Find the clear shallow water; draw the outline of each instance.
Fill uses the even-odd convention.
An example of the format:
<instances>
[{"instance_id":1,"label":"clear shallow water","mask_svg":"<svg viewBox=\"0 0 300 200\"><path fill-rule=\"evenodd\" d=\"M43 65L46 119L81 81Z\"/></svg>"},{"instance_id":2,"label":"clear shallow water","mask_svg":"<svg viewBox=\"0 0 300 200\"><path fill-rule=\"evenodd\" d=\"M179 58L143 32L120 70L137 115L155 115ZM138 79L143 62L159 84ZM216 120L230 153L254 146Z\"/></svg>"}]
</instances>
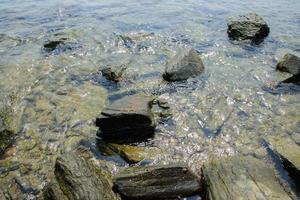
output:
<instances>
[{"instance_id":1,"label":"clear shallow water","mask_svg":"<svg viewBox=\"0 0 300 200\"><path fill-rule=\"evenodd\" d=\"M261 144L261 138L271 135L289 136L300 144L300 97L299 88L270 92L269 88L291 75L275 71L276 62L286 53L290 52L300 56L300 2L296 0L239 1L235 0L217 1L188 0L184 1L97 1L36 1L0 1L0 81L1 92L0 97L2 104L11 104L16 114L14 128L18 133L15 144L8 152L2 163L18 163L22 167L2 176L3 182L8 183L16 177L23 183L39 190L51 178L53 162L58 154L68 150L79 140L87 138L94 144L96 131L93 121L103 107L107 98L112 99L134 92L159 95L168 100L173 112L173 118L166 123L158 125L156 136L149 144L161 148L164 153L158 156L151 164L185 161L196 171L209 156L250 155L269 161L266 150ZM177 50L189 45L200 51L206 68L204 74L185 83L167 84L161 78L166 61L176 54ZM256 12L266 20L272 32L261 45L237 44L228 40L226 32L227 27L226 23L229 17L250 12ZM119 66L125 64L128 68L125 72L125 80L116 85L106 81L100 74L98 70L106 66ZM43 44L49 39L69 38L74 45L72 49L58 54L48 55L42 49ZM133 42L128 45L121 41L118 34L133 37ZM111 164L117 166L123 165L121 161L112 159Z\"/></svg>"}]
</instances>

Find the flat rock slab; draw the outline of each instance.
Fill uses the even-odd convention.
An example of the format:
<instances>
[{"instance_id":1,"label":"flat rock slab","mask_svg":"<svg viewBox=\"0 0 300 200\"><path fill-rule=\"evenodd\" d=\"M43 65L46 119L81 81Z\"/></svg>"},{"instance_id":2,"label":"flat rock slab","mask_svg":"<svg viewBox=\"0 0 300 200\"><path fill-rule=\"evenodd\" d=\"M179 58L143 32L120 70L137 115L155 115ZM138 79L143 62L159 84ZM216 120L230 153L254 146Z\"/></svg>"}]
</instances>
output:
<instances>
[{"instance_id":1,"label":"flat rock slab","mask_svg":"<svg viewBox=\"0 0 300 200\"><path fill-rule=\"evenodd\" d=\"M291 200L291 199L281 186L276 178L274 171L263 162L253 157L242 157L237 156L233 157L223 158L213 160L205 164L203 168L203 171L206 182L208 196L210 200L273 200Z\"/></svg>"},{"instance_id":2,"label":"flat rock slab","mask_svg":"<svg viewBox=\"0 0 300 200\"><path fill-rule=\"evenodd\" d=\"M270 30L267 24L263 19L263 18L254 13L250 13L248 14L239 16L231 19L231 20L228 24L228 28L227 32L229 37L233 40L251 40L254 44L259 44L263 41L265 37L267 37L270 31Z\"/></svg>"},{"instance_id":3,"label":"flat rock slab","mask_svg":"<svg viewBox=\"0 0 300 200\"><path fill-rule=\"evenodd\" d=\"M129 167L124 170L119 172L114 178L114 184L118 192L125 197L131 199L164 199L182 197L190 196L199 193L201 189L200 179L190 171L188 167L182 164L178 165L172 165L152 167Z\"/></svg>"},{"instance_id":4,"label":"flat rock slab","mask_svg":"<svg viewBox=\"0 0 300 200\"><path fill-rule=\"evenodd\" d=\"M279 156L282 161L284 168L289 172L290 176L300 183L300 146L299 146L292 140L293 139L274 136L268 138L268 141L273 152Z\"/></svg>"},{"instance_id":5,"label":"flat rock slab","mask_svg":"<svg viewBox=\"0 0 300 200\"><path fill-rule=\"evenodd\" d=\"M116 195L112 191L111 183L107 175L103 170L99 168L95 168L90 162L74 153L67 153L57 158L55 166L55 173L56 179L59 184L59 186L63 193L68 199L73 200L80 200L84 199L89 200L97 200L101 199L106 200L112 200L117 199Z\"/></svg>"},{"instance_id":6,"label":"flat rock slab","mask_svg":"<svg viewBox=\"0 0 300 200\"><path fill-rule=\"evenodd\" d=\"M183 50L178 53L168 62L167 62L164 74L163 73L163 78L168 81L178 81L187 80L188 78L195 77L199 75L203 72L204 68L204 66L200 56L198 52L192 48L188 48Z\"/></svg>"},{"instance_id":7,"label":"flat rock slab","mask_svg":"<svg viewBox=\"0 0 300 200\"><path fill-rule=\"evenodd\" d=\"M276 67L277 70L286 72L290 73L294 75L300 74L300 58L292 54L286 54L279 62Z\"/></svg>"},{"instance_id":8,"label":"flat rock slab","mask_svg":"<svg viewBox=\"0 0 300 200\"><path fill-rule=\"evenodd\" d=\"M151 105L154 98L149 96L135 95L131 95L118 100L105 107L100 116L96 120L96 124L99 128L98 136L102 138L103 140L115 143L126 143L135 142L147 139L153 136L154 132L155 124L151 110Z\"/></svg>"}]
</instances>

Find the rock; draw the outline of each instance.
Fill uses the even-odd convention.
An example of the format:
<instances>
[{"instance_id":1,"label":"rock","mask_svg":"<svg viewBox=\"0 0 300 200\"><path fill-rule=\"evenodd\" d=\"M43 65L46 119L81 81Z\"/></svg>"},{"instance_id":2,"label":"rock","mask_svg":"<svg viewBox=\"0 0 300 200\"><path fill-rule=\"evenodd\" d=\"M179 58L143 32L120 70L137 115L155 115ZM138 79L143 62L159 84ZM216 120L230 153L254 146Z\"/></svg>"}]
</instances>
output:
<instances>
[{"instance_id":1,"label":"rock","mask_svg":"<svg viewBox=\"0 0 300 200\"><path fill-rule=\"evenodd\" d=\"M181 164L179 165L153 166L143 167L129 167L124 170L119 172L114 178L114 184L117 191L122 195L127 198L132 199L162 199L182 197L190 196L198 193L201 191L201 187L200 178L199 178L191 172L187 166Z\"/></svg>"},{"instance_id":2,"label":"rock","mask_svg":"<svg viewBox=\"0 0 300 200\"><path fill-rule=\"evenodd\" d=\"M58 39L50 40L46 42L43 46L43 50L47 53L58 54L66 51L75 49L80 47L80 45L73 41L68 40L70 39L64 38L60 38Z\"/></svg>"},{"instance_id":3,"label":"rock","mask_svg":"<svg viewBox=\"0 0 300 200\"><path fill-rule=\"evenodd\" d=\"M59 184L55 181L54 181L50 183L44 188L42 195L44 200L69 200L63 193L60 188Z\"/></svg>"},{"instance_id":4,"label":"rock","mask_svg":"<svg viewBox=\"0 0 300 200\"><path fill-rule=\"evenodd\" d=\"M286 54L279 62L276 67L277 70L286 72L290 73L294 75L300 74L300 58L292 54Z\"/></svg>"},{"instance_id":5,"label":"rock","mask_svg":"<svg viewBox=\"0 0 300 200\"><path fill-rule=\"evenodd\" d=\"M261 161L253 157L245 157L233 156L235 157L222 158L218 158L214 159L207 163L203 167L203 172L206 183L207 191L208 196L210 200L217 200L240 199L257 199L280 200L284 199L287 200L291 200L291 199L281 186L277 180L274 171Z\"/></svg>"},{"instance_id":6,"label":"rock","mask_svg":"<svg viewBox=\"0 0 300 200\"><path fill-rule=\"evenodd\" d=\"M154 97L138 95L139 94L125 97L115 101L106 107L104 109L101 114L96 120L96 124L99 128L97 135L103 139L103 140L115 143L128 143L140 141L153 137L155 125L151 111L151 104Z\"/></svg>"},{"instance_id":7,"label":"rock","mask_svg":"<svg viewBox=\"0 0 300 200\"><path fill-rule=\"evenodd\" d=\"M14 134L9 130L8 131L2 119L0 117L0 156L3 155L3 154L7 148L11 145L14 137L13 138Z\"/></svg>"},{"instance_id":8,"label":"rock","mask_svg":"<svg viewBox=\"0 0 300 200\"><path fill-rule=\"evenodd\" d=\"M120 69L121 70L113 70L112 68L108 67L109 68L105 68L101 70L102 75L108 80L116 82L118 82L122 80L122 77L123 73L126 69L125 67Z\"/></svg>"},{"instance_id":9,"label":"rock","mask_svg":"<svg viewBox=\"0 0 300 200\"><path fill-rule=\"evenodd\" d=\"M297 145L292 139L275 136L268 138L268 141L272 150L281 160L284 167L289 173L292 178L300 183L300 146Z\"/></svg>"},{"instance_id":10,"label":"rock","mask_svg":"<svg viewBox=\"0 0 300 200\"><path fill-rule=\"evenodd\" d=\"M178 53L174 58L169 61L166 65L165 71L163 75L163 78L168 81L178 81L185 80L192 77L195 77L202 73L204 69L204 65L203 64L200 56L198 52L191 48L187 48L189 49L184 49L183 51Z\"/></svg>"},{"instance_id":11,"label":"rock","mask_svg":"<svg viewBox=\"0 0 300 200\"><path fill-rule=\"evenodd\" d=\"M156 155L161 153L161 151L159 148L153 147L143 147L126 145L112 144L110 144L111 147L113 151L119 154L126 162L130 164L134 164L139 162L145 159L153 159Z\"/></svg>"},{"instance_id":12,"label":"rock","mask_svg":"<svg viewBox=\"0 0 300 200\"><path fill-rule=\"evenodd\" d=\"M65 196L69 199L75 199L79 200L84 199L95 200L102 199L113 200L117 198L111 189L111 184L105 172L100 168L96 168L93 164L82 157L74 153L67 153L57 158L55 165L55 176L60 188Z\"/></svg>"},{"instance_id":13,"label":"rock","mask_svg":"<svg viewBox=\"0 0 300 200\"><path fill-rule=\"evenodd\" d=\"M298 85L300 85L300 73L296 75L294 75L291 77L281 82L280 81L280 85L282 83L292 83Z\"/></svg>"},{"instance_id":14,"label":"rock","mask_svg":"<svg viewBox=\"0 0 300 200\"><path fill-rule=\"evenodd\" d=\"M64 40L58 40L56 41L48 41L48 42L44 44L44 49L48 52L54 51L55 49L59 47L59 45L63 45L64 44Z\"/></svg>"},{"instance_id":15,"label":"rock","mask_svg":"<svg viewBox=\"0 0 300 200\"><path fill-rule=\"evenodd\" d=\"M270 31L270 30L266 22L261 17L254 13L249 13L249 14L238 16L240 17L234 18L228 23L228 28L227 32L229 37L233 40L251 40L254 44L259 44L263 41L265 37L267 37Z\"/></svg>"}]
</instances>

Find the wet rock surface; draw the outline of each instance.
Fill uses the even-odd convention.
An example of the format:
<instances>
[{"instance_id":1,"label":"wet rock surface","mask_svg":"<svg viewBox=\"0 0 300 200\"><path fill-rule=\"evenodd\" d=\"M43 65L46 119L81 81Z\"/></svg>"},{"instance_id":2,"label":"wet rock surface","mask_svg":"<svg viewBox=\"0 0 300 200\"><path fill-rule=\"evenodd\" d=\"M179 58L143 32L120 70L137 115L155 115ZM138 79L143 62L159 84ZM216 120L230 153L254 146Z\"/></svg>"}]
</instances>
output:
<instances>
[{"instance_id":1,"label":"wet rock surface","mask_svg":"<svg viewBox=\"0 0 300 200\"><path fill-rule=\"evenodd\" d=\"M55 166L55 176L60 188L65 196L69 199L88 199L93 200L103 199L112 200L117 198L111 189L111 185L110 181L105 172L101 169L96 167L91 163L84 158L79 156L74 153L67 153L59 157L58 156ZM52 193L48 191L48 195Z\"/></svg>"},{"instance_id":2,"label":"wet rock surface","mask_svg":"<svg viewBox=\"0 0 300 200\"><path fill-rule=\"evenodd\" d=\"M300 72L299 74L291 76L290 78L286 79L285 80L280 82L279 85L283 83L292 83L298 85L300 85Z\"/></svg>"},{"instance_id":3,"label":"wet rock surface","mask_svg":"<svg viewBox=\"0 0 300 200\"><path fill-rule=\"evenodd\" d=\"M113 102L109 105L105 107L101 114L96 120L96 124L99 128L97 135L106 141L110 141L116 143L129 143L147 139L153 136L154 132L155 123L151 111L151 104L153 100L153 97L140 95L138 94L136 95L128 96L120 99Z\"/></svg>"},{"instance_id":4,"label":"wet rock surface","mask_svg":"<svg viewBox=\"0 0 300 200\"><path fill-rule=\"evenodd\" d=\"M267 24L263 19L263 18L258 15L254 13L250 13L248 14L239 16L235 18L231 19L231 20L228 24L228 28L227 32L230 39L235 40L251 40L254 44L259 44L263 41L265 37L267 37L270 31L270 30Z\"/></svg>"},{"instance_id":5,"label":"wet rock surface","mask_svg":"<svg viewBox=\"0 0 300 200\"><path fill-rule=\"evenodd\" d=\"M279 62L276 67L277 70L290 73L294 75L300 74L300 58L292 54L286 54Z\"/></svg>"},{"instance_id":6,"label":"wet rock surface","mask_svg":"<svg viewBox=\"0 0 300 200\"><path fill-rule=\"evenodd\" d=\"M284 167L289 173L292 178L297 182L300 183L300 146L295 143L292 139L288 138L278 137L274 136L268 138L268 142L269 142L271 148L276 155L278 155L281 160Z\"/></svg>"},{"instance_id":7,"label":"wet rock surface","mask_svg":"<svg viewBox=\"0 0 300 200\"><path fill-rule=\"evenodd\" d=\"M123 72L127 69L124 67L120 69L116 69L109 67L107 68L105 68L101 70L102 75L108 80L112 81L117 82L121 81L123 78L122 79Z\"/></svg>"},{"instance_id":8,"label":"wet rock surface","mask_svg":"<svg viewBox=\"0 0 300 200\"><path fill-rule=\"evenodd\" d=\"M171 59L166 65L165 71L163 75L163 78L168 81L180 81L185 80L189 78L198 76L199 75L203 72L204 68L204 66L200 56L198 52L192 48L188 48L181 51L172 58Z\"/></svg>"},{"instance_id":9,"label":"wet rock surface","mask_svg":"<svg viewBox=\"0 0 300 200\"><path fill-rule=\"evenodd\" d=\"M122 195L127 198L132 199L164 199L182 197L190 196L196 194L200 193L201 187L200 178L196 176L190 171L188 167L182 164L178 165L172 165L163 166L135 167L130 167L126 169L119 172L114 178L114 184L117 191Z\"/></svg>"},{"instance_id":10,"label":"wet rock surface","mask_svg":"<svg viewBox=\"0 0 300 200\"><path fill-rule=\"evenodd\" d=\"M273 170L267 166L264 162L257 159L253 157L242 157L236 156L226 158L214 159L210 162L206 163L203 168L203 171L207 187L208 198L211 200L245 199L258 199L279 200L283 199L288 200L292 200L279 183L277 179Z\"/></svg>"},{"instance_id":11,"label":"wet rock surface","mask_svg":"<svg viewBox=\"0 0 300 200\"><path fill-rule=\"evenodd\" d=\"M70 40L71 39L65 38L58 38L56 39L50 40L46 42L45 43L43 46L43 51L48 54L52 54L56 55L61 53L64 52L68 51L73 50L80 47L80 45L75 42Z\"/></svg>"}]
</instances>

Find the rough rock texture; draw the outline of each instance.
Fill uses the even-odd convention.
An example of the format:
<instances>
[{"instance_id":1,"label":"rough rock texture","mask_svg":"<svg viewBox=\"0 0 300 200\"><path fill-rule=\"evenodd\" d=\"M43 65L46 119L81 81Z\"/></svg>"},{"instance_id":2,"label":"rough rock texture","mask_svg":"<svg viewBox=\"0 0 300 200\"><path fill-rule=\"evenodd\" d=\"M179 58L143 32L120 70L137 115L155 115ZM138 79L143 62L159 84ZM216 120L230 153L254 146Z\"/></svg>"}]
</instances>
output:
<instances>
[{"instance_id":1,"label":"rough rock texture","mask_svg":"<svg viewBox=\"0 0 300 200\"><path fill-rule=\"evenodd\" d=\"M170 81L178 81L185 80L191 77L195 77L202 73L204 69L204 66L200 56L198 52L192 48L188 48L180 52L166 64L165 73L164 71L163 77L165 80Z\"/></svg>"},{"instance_id":2,"label":"rough rock texture","mask_svg":"<svg viewBox=\"0 0 300 200\"><path fill-rule=\"evenodd\" d=\"M276 67L276 69L282 71L290 73L294 75L300 74L300 58L292 54L286 54L279 62Z\"/></svg>"},{"instance_id":3,"label":"rough rock texture","mask_svg":"<svg viewBox=\"0 0 300 200\"><path fill-rule=\"evenodd\" d=\"M144 147L134 146L124 145L114 144L110 144L110 145L112 148L112 150L119 154L126 162L130 164L134 164L139 162L145 159L151 159L155 157L156 155L161 153L161 150L155 147Z\"/></svg>"},{"instance_id":4,"label":"rough rock texture","mask_svg":"<svg viewBox=\"0 0 300 200\"><path fill-rule=\"evenodd\" d=\"M240 157L236 156L225 158L215 159L210 162L206 163L203 168L203 173L206 181L207 189L208 196L210 200L222 200L249 199L254 200L258 199L267 200L291 200L291 199L281 186L276 178L274 171L261 161L253 157Z\"/></svg>"},{"instance_id":5,"label":"rough rock texture","mask_svg":"<svg viewBox=\"0 0 300 200\"><path fill-rule=\"evenodd\" d=\"M115 143L128 143L140 141L147 139L153 136L155 124L153 118L151 111L151 104L153 100L153 97L138 95L131 95L118 100L105 107L100 116L96 120L96 125L100 128L97 134L100 137L104 140Z\"/></svg>"},{"instance_id":6,"label":"rough rock texture","mask_svg":"<svg viewBox=\"0 0 300 200\"><path fill-rule=\"evenodd\" d=\"M270 31L270 30L267 24L261 17L254 13L248 13L250 14L240 16L231 20L228 24L228 28L227 32L229 37L230 38L234 40L251 40L254 44L259 44L263 41L265 37L267 37Z\"/></svg>"},{"instance_id":7,"label":"rough rock texture","mask_svg":"<svg viewBox=\"0 0 300 200\"><path fill-rule=\"evenodd\" d=\"M183 165L167 165L169 166L145 167L130 167L118 173L114 178L114 184L118 192L124 196L131 199L163 199L189 196L199 193L201 189L200 179L191 172L187 166Z\"/></svg>"},{"instance_id":8,"label":"rough rock texture","mask_svg":"<svg viewBox=\"0 0 300 200\"><path fill-rule=\"evenodd\" d=\"M284 167L289 173L291 177L295 179L299 184L300 182L300 146L297 145L292 139L288 138L279 137L273 136L275 137L270 137L269 136L268 141L272 150L273 150L275 154L277 154L282 161Z\"/></svg>"},{"instance_id":9,"label":"rough rock texture","mask_svg":"<svg viewBox=\"0 0 300 200\"><path fill-rule=\"evenodd\" d=\"M90 200L110 200L117 199L111 188L111 184L106 174L100 169L96 169L93 164L81 157L74 153L68 153L64 154L57 159L55 166L55 175L60 188L65 196L70 200L83 200L81 199Z\"/></svg>"}]
</instances>

